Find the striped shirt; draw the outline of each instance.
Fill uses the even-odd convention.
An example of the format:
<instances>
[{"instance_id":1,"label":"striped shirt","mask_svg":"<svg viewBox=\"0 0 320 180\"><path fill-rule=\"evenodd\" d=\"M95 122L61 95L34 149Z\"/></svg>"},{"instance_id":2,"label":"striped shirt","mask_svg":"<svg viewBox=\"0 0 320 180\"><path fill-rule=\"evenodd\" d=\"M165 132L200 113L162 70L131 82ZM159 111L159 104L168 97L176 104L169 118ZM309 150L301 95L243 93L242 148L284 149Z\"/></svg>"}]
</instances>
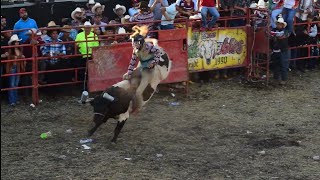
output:
<instances>
[{"instance_id":1,"label":"striped shirt","mask_svg":"<svg viewBox=\"0 0 320 180\"><path fill-rule=\"evenodd\" d=\"M50 37L46 39L45 40L46 46L45 44L42 48L42 54L45 55L55 56L60 53L66 54L66 49L64 44L60 44L53 42L52 38ZM53 64L55 64L57 62L58 58L53 58L49 61ZM56 42L61 42L63 41L59 39L58 38ZM50 43L52 44L47 44Z\"/></svg>"},{"instance_id":2,"label":"striped shirt","mask_svg":"<svg viewBox=\"0 0 320 180\"><path fill-rule=\"evenodd\" d=\"M142 13L141 12L139 13L134 16L130 18L130 22L144 22L153 21L154 19L154 14L155 13L151 12Z\"/></svg>"},{"instance_id":3,"label":"striped shirt","mask_svg":"<svg viewBox=\"0 0 320 180\"><path fill-rule=\"evenodd\" d=\"M135 53L132 54L132 56L131 60L129 64L128 71L128 75L131 76L135 67L136 63L138 59L139 58L141 62L142 66L142 68L148 68L148 64L145 63L150 63L151 63L155 65L160 61L160 57L161 53L159 48L150 43L145 43L144 46L146 47L142 48L149 53L154 55L153 60L151 60L151 62L148 61L150 60L145 60L145 62Z\"/></svg>"}]
</instances>

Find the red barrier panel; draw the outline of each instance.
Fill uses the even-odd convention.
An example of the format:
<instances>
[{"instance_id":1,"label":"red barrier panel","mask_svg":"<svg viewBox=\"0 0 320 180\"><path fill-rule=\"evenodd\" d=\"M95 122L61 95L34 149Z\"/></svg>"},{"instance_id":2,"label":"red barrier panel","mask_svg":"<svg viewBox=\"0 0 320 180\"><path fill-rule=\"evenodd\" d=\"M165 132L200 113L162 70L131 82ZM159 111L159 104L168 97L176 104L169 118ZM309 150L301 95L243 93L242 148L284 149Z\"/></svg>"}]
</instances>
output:
<instances>
[{"instance_id":1,"label":"red barrier panel","mask_svg":"<svg viewBox=\"0 0 320 180\"><path fill-rule=\"evenodd\" d=\"M89 92L102 91L114 84L122 80L123 73L126 73L131 57L132 53L132 47L131 43L123 43L119 44L115 44L111 46L98 47L93 49L93 60L88 63L88 88ZM168 78L161 83L172 83L179 82L188 81L188 77L187 60L188 56L187 52L186 29L173 29L175 30L159 31L159 39L162 39L159 42L159 46L163 47L168 54L172 61L172 67Z\"/></svg>"}]
</instances>

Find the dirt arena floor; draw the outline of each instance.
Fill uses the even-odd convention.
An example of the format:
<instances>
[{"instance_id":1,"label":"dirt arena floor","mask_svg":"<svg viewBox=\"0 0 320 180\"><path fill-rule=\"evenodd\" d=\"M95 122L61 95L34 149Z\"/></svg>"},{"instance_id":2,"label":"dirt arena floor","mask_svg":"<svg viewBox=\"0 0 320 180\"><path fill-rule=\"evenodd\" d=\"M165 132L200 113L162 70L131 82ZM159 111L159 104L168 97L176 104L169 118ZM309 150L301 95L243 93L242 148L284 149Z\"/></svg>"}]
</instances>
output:
<instances>
[{"instance_id":1,"label":"dirt arena floor","mask_svg":"<svg viewBox=\"0 0 320 180\"><path fill-rule=\"evenodd\" d=\"M237 79L208 83L201 86L196 83L191 85L189 95L175 92L176 97L172 97L169 92L161 92L155 95L142 113L131 118L126 124L119 137L117 145L110 143L116 123L111 119L99 129L93 136L94 142L87 145L93 149L84 150L78 140L86 137L87 130L91 127L92 115L92 108L89 104L83 105L76 103L77 96L42 97L44 102L35 108L29 107L29 103L23 103L12 109L3 102L1 109L1 179L8 179L12 180L21 179L177 179L181 180L190 179L202 180L207 179L288 179L314 180L320 179L320 161L312 158L320 155L320 70L301 75L294 73L289 74L291 79L288 85L263 87L241 83ZM46 140L40 139L40 133L51 131L53 135ZM169 106L169 102L180 102L179 106ZM68 128L73 132L67 133Z\"/></svg>"}]
</instances>

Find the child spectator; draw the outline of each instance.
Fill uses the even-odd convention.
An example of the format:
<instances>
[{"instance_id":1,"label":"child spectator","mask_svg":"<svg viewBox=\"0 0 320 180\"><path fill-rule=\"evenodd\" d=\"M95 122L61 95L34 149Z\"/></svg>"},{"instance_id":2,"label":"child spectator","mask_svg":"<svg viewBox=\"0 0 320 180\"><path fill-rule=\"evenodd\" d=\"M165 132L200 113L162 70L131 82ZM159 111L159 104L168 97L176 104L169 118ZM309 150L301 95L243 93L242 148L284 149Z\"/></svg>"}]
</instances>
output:
<instances>
[{"instance_id":1,"label":"child spectator","mask_svg":"<svg viewBox=\"0 0 320 180\"><path fill-rule=\"evenodd\" d=\"M289 34L287 30L285 30L287 24L282 17L277 20L276 24L276 28L271 30L271 42L272 56L271 58L273 63L274 79L280 83L281 85L285 85L288 79L288 69L289 63L288 61L289 57L288 44L288 40Z\"/></svg>"},{"instance_id":2,"label":"child spectator","mask_svg":"<svg viewBox=\"0 0 320 180\"><path fill-rule=\"evenodd\" d=\"M104 16L103 15L103 11L104 13L105 6L100 4L101 3L97 3L92 7L92 11L94 14L93 18L96 16L101 17L101 20L100 21L104 23L108 23L108 18Z\"/></svg>"},{"instance_id":3,"label":"child spectator","mask_svg":"<svg viewBox=\"0 0 320 180\"><path fill-rule=\"evenodd\" d=\"M18 61L16 62L10 62L6 63L6 73L9 74L13 74L25 72L25 65L26 61ZM25 57L22 53L22 48L20 47L13 47L9 49L8 61L9 60L15 60L25 58ZM18 90L9 90L8 93L9 102L10 106L14 106L17 104L18 100ZM8 78L9 82L9 88L14 88L19 86L20 79L20 75L13 75ZM14 45L20 45L20 41L21 41L15 33L14 35L12 35L8 43L9 46Z\"/></svg>"},{"instance_id":4,"label":"child spectator","mask_svg":"<svg viewBox=\"0 0 320 180\"><path fill-rule=\"evenodd\" d=\"M128 11L128 12L130 16L131 17L132 17L137 14L139 13L139 0L131 0L132 2L132 6Z\"/></svg>"},{"instance_id":5,"label":"child spectator","mask_svg":"<svg viewBox=\"0 0 320 180\"><path fill-rule=\"evenodd\" d=\"M38 29L38 28L37 24L35 20L28 17L28 14L26 9L24 8L22 8L19 10L20 20L15 23L13 30L16 30L15 34L17 34L23 44L28 38L29 37L25 34L29 31L27 30L33 28ZM16 31L22 29L27 29L22 31Z\"/></svg>"},{"instance_id":6,"label":"child spectator","mask_svg":"<svg viewBox=\"0 0 320 180\"><path fill-rule=\"evenodd\" d=\"M217 27L216 21L219 19L220 15L216 7L216 3L215 0L198 0L198 9L200 6L202 20L202 24L201 31L205 30L207 28L212 29L210 28ZM211 14L212 18L210 22L208 24L207 21L207 16L208 12Z\"/></svg>"},{"instance_id":7,"label":"child spectator","mask_svg":"<svg viewBox=\"0 0 320 180\"><path fill-rule=\"evenodd\" d=\"M94 19L94 24L92 25L96 26L100 26L99 27L95 27L101 32L99 34L95 33L98 35L103 35L105 32L106 31L105 28L107 24L107 23L102 22L101 19L102 21L102 16L97 14L95 14Z\"/></svg>"}]
</instances>

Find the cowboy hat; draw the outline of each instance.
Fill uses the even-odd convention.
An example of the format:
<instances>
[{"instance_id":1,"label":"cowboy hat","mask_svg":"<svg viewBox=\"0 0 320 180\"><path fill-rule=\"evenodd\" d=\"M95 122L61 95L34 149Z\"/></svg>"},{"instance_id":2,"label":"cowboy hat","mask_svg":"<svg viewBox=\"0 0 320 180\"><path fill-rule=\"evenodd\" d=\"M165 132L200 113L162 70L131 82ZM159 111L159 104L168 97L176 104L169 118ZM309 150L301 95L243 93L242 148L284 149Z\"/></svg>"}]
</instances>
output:
<instances>
[{"instance_id":1,"label":"cowboy hat","mask_svg":"<svg viewBox=\"0 0 320 180\"><path fill-rule=\"evenodd\" d=\"M121 18L121 24L124 24L128 22L130 18L130 16L128 15L124 16L126 17Z\"/></svg>"},{"instance_id":2,"label":"cowboy hat","mask_svg":"<svg viewBox=\"0 0 320 180\"><path fill-rule=\"evenodd\" d=\"M101 3L96 3L92 8L92 10L91 8L92 13L96 13L96 9L99 7L103 8L102 9L103 12L105 7L106 6L99 4Z\"/></svg>"},{"instance_id":3,"label":"cowboy hat","mask_svg":"<svg viewBox=\"0 0 320 180\"><path fill-rule=\"evenodd\" d=\"M278 23L284 24L284 29L287 25L287 24L281 16L280 19L279 17L277 21L275 22Z\"/></svg>"},{"instance_id":4,"label":"cowboy hat","mask_svg":"<svg viewBox=\"0 0 320 180\"><path fill-rule=\"evenodd\" d=\"M50 21L47 25L48 28L59 27L59 25L55 25L57 24L53 21Z\"/></svg>"},{"instance_id":5,"label":"cowboy hat","mask_svg":"<svg viewBox=\"0 0 320 180\"><path fill-rule=\"evenodd\" d=\"M87 4L85 5L89 8L90 5L94 5L96 2L93 0L89 0Z\"/></svg>"},{"instance_id":6,"label":"cowboy hat","mask_svg":"<svg viewBox=\"0 0 320 180\"><path fill-rule=\"evenodd\" d=\"M116 13L116 10L121 8L124 12L125 15L126 11L126 7L118 4L114 7L116 8L113 8L114 13Z\"/></svg>"},{"instance_id":7,"label":"cowboy hat","mask_svg":"<svg viewBox=\"0 0 320 180\"><path fill-rule=\"evenodd\" d=\"M251 3L249 7L250 8L257 8L258 6L258 4L256 3Z\"/></svg>"},{"instance_id":8,"label":"cowboy hat","mask_svg":"<svg viewBox=\"0 0 320 180\"><path fill-rule=\"evenodd\" d=\"M92 24L88 21L87 20L84 24L84 26L92 26Z\"/></svg>"},{"instance_id":9,"label":"cowboy hat","mask_svg":"<svg viewBox=\"0 0 320 180\"><path fill-rule=\"evenodd\" d=\"M28 31L26 34L27 35L35 34L39 36L42 35L41 31L37 29L33 28L29 30Z\"/></svg>"},{"instance_id":10,"label":"cowboy hat","mask_svg":"<svg viewBox=\"0 0 320 180\"><path fill-rule=\"evenodd\" d=\"M266 8L266 4L264 0L259 0L257 5L258 7L264 9L262 8Z\"/></svg>"},{"instance_id":11,"label":"cowboy hat","mask_svg":"<svg viewBox=\"0 0 320 180\"><path fill-rule=\"evenodd\" d=\"M85 13L80 9L82 8L77 7L71 14L71 18L74 19L76 19L75 16L76 13Z\"/></svg>"},{"instance_id":12,"label":"cowboy hat","mask_svg":"<svg viewBox=\"0 0 320 180\"><path fill-rule=\"evenodd\" d=\"M68 25L64 25L61 30L62 32L66 32L70 33L72 27Z\"/></svg>"},{"instance_id":13,"label":"cowboy hat","mask_svg":"<svg viewBox=\"0 0 320 180\"><path fill-rule=\"evenodd\" d=\"M13 34L8 42L8 46L9 45L13 44L11 43L17 41L21 41L21 38L20 40L16 34L14 34L14 36Z\"/></svg>"}]
</instances>

